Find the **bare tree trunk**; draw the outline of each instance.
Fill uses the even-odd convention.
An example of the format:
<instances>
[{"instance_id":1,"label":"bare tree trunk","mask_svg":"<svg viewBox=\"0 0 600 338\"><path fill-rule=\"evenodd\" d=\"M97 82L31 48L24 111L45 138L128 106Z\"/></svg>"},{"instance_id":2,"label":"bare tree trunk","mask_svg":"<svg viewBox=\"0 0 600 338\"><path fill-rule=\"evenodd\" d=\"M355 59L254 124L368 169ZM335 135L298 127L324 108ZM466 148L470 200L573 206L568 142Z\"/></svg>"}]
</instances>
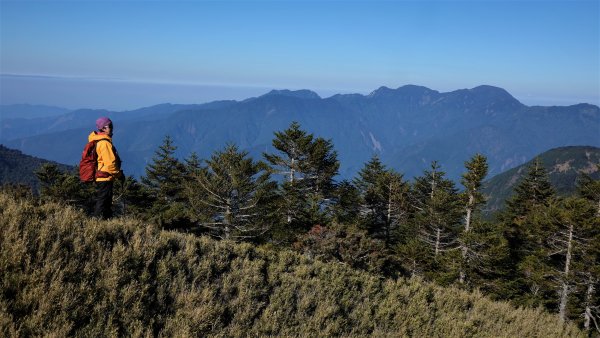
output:
<instances>
[{"instance_id":1,"label":"bare tree trunk","mask_svg":"<svg viewBox=\"0 0 600 338\"><path fill-rule=\"evenodd\" d=\"M436 229L436 237L435 250L435 254L436 258L439 252L440 240L441 234L441 230L438 226Z\"/></svg>"},{"instance_id":2,"label":"bare tree trunk","mask_svg":"<svg viewBox=\"0 0 600 338\"><path fill-rule=\"evenodd\" d=\"M471 193L469 193L469 199L466 210L465 222L465 226L464 233L469 233L470 229L471 221L471 217L473 208L474 200L474 195ZM462 284L464 283L466 275L464 268L464 263L460 270L459 277L459 283ZM466 262L467 253L468 249L465 243L463 241L461 250L462 252L463 263Z\"/></svg>"},{"instance_id":3,"label":"bare tree trunk","mask_svg":"<svg viewBox=\"0 0 600 338\"><path fill-rule=\"evenodd\" d=\"M223 223L224 221L224 230L225 238L226 240L230 238L230 232L231 230L229 224L230 226L230 213L231 213L229 205L227 205L225 213ZM229 200L226 202L229 203Z\"/></svg>"},{"instance_id":4,"label":"bare tree trunk","mask_svg":"<svg viewBox=\"0 0 600 338\"><path fill-rule=\"evenodd\" d=\"M292 185L294 183L295 179L295 167L294 169L295 163L295 159L291 157L290 174L289 181ZM287 210L287 222L288 224L292 222L292 218L291 211L289 210Z\"/></svg>"},{"instance_id":5,"label":"bare tree trunk","mask_svg":"<svg viewBox=\"0 0 600 338\"><path fill-rule=\"evenodd\" d=\"M390 181L388 196L387 214L386 221L386 230L385 228L386 234L386 248L389 244L390 240L390 230L392 222L392 203L393 185Z\"/></svg>"},{"instance_id":6,"label":"bare tree trunk","mask_svg":"<svg viewBox=\"0 0 600 338\"><path fill-rule=\"evenodd\" d=\"M569 229L567 247L567 252L564 270L564 278L562 282L562 286L561 297L559 307L559 317L561 321L565 322L566 312L566 307L568 299L569 287L567 280L568 280L568 276L570 267L572 251L573 229L573 224L570 224Z\"/></svg>"},{"instance_id":7,"label":"bare tree trunk","mask_svg":"<svg viewBox=\"0 0 600 338\"><path fill-rule=\"evenodd\" d=\"M471 192L469 195L469 200L466 211L465 224L465 232L470 232L471 218L473 208L474 200L474 196Z\"/></svg>"},{"instance_id":8,"label":"bare tree trunk","mask_svg":"<svg viewBox=\"0 0 600 338\"><path fill-rule=\"evenodd\" d=\"M586 294L585 303L584 324L584 329L589 332L592 316L591 308L592 304L592 296L595 290L594 289L594 280L590 274L588 281L588 286Z\"/></svg>"}]
</instances>

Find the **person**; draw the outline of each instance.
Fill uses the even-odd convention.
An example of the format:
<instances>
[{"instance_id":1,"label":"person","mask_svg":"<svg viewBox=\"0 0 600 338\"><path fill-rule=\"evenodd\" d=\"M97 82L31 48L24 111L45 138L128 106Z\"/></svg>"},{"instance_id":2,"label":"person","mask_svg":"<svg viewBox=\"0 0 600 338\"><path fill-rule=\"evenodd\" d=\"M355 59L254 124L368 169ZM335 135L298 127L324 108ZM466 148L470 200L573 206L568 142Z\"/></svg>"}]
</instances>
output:
<instances>
[{"instance_id":1,"label":"person","mask_svg":"<svg viewBox=\"0 0 600 338\"><path fill-rule=\"evenodd\" d=\"M107 117L100 117L96 122L97 131L92 131L88 137L88 142L97 141L96 146L96 150L98 157L98 161L95 179L96 191L96 197L93 216L105 219L112 217L112 209L113 187L115 179L121 180L125 178L121 169L121 161L117 152L112 142L112 138L114 127L112 121Z\"/></svg>"}]
</instances>

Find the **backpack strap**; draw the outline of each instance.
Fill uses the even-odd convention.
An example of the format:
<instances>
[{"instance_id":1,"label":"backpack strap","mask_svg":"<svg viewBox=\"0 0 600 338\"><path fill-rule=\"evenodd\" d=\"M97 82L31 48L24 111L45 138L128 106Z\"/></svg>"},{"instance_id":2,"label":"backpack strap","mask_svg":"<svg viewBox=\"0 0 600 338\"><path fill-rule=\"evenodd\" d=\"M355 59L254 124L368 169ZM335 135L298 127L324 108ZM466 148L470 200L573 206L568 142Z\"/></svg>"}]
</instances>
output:
<instances>
[{"instance_id":1,"label":"backpack strap","mask_svg":"<svg viewBox=\"0 0 600 338\"><path fill-rule=\"evenodd\" d=\"M107 141L112 144L111 140L104 138L96 140L95 139L96 144L101 141Z\"/></svg>"}]
</instances>

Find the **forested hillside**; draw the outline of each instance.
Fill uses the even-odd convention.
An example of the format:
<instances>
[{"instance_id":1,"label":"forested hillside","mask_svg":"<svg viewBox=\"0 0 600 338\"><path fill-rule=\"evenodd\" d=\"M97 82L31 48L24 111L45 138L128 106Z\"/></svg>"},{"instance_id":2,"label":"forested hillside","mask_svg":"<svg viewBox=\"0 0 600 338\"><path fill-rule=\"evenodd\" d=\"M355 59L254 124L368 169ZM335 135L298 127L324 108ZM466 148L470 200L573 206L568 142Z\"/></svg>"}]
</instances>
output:
<instances>
[{"instance_id":1,"label":"forested hillside","mask_svg":"<svg viewBox=\"0 0 600 338\"><path fill-rule=\"evenodd\" d=\"M536 158L548 173L549 181L556 190L559 195L567 196L576 193L577 180L584 174L595 180L600 180L600 148L588 146L572 146L552 149L539 155L522 165L495 176L484 183L483 192L487 196L486 211L489 213L499 210L504 207L504 202L513 194L516 187L523 179L527 172L527 168L533 165Z\"/></svg>"},{"instance_id":2,"label":"forested hillside","mask_svg":"<svg viewBox=\"0 0 600 338\"><path fill-rule=\"evenodd\" d=\"M483 182L488 173L487 157L476 153L466 160L459 186L449 179L440 164L434 161L421 175L410 181L400 173L388 167L376 156L369 160L352 180L335 181L340 164L331 141L307 132L296 122L286 129L275 133L272 143L274 152L265 152L258 160L231 143L204 159L193 153L182 162L174 156L177 147L169 136L157 150L140 181L130 176L125 182L115 184L114 209L116 216L134 218L145 224L154 224L164 230L173 230L196 236L209 236L215 239L248 243L279 252L292 250L309 259L340 264L389 280L412 278L469 291L477 290L493 300L511 301L512 305L543 309L555 315L555 321L573 323L592 333L598 317L600 266L600 181L581 171L575 192L568 196L560 196L551 184L546 170L539 160L532 162L510 198L506 201L507 207L488 221L482 217L486 198L483 192ZM36 173L42 185L40 200L70 204L89 212L91 187L79 183L73 174L61 172L51 165L46 165Z\"/></svg>"},{"instance_id":3,"label":"forested hillside","mask_svg":"<svg viewBox=\"0 0 600 338\"><path fill-rule=\"evenodd\" d=\"M17 150L10 149L0 144L0 185L9 184L22 184L32 187L34 191L39 191L39 181L34 173L45 164L49 164L54 162L26 155ZM59 170L64 171L72 171L74 168L70 166L54 163Z\"/></svg>"},{"instance_id":4,"label":"forested hillside","mask_svg":"<svg viewBox=\"0 0 600 338\"><path fill-rule=\"evenodd\" d=\"M493 302L479 293L439 287L416 278L383 279L378 276L352 269L348 264L326 263L290 251L224 241L161 230L156 226L130 218L101 221L91 219L73 208L54 203L37 204L0 193L0 332L3 337L34 336L223 336L234 337L259 336L313 337L319 336L538 337L579 337L584 335L574 324L558 322L555 315L532 309L517 309L504 302Z\"/></svg>"}]
</instances>

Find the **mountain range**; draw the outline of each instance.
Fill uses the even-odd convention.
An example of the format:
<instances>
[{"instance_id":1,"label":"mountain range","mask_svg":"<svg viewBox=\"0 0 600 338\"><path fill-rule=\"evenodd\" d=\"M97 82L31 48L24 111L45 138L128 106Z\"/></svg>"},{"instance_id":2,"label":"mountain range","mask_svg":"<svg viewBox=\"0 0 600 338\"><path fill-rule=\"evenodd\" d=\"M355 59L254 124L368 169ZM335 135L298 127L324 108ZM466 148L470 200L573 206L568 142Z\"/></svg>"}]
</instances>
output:
<instances>
[{"instance_id":1,"label":"mountain range","mask_svg":"<svg viewBox=\"0 0 600 338\"><path fill-rule=\"evenodd\" d=\"M600 110L598 106L587 104L545 107L524 105L503 89L491 86L482 86L443 93L420 86L408 85L394 89L382 87L367 95L353 94L340 94L324 98L309 90L274 90L264 95L240 101L221 101L192 105L164 104L130 111L114 112L103 110L80 109L63 114L28 119L3 117L0 126L0 142L29 154L72 165L78 163L81 152L97 117L107 115L115 122L114 142L123 159L126 173L140 176L166 135L170 135L177 147L176 155L182 159L195 152L204 159L231 142L248 151L256 159L260 159L262 152L274 151L271 144L275 132L286 129L292 121L298 121L304 130L332 141L341 161L340 178L352 178L373 155L379 156L384 163L411 178L420 174L436 159L450 178L457 180L464 170L464 162L476 153L486 155L490 166L488 178L519 165L551 148L576 145L600 146Z\"/></svg>"}]
</instances>

